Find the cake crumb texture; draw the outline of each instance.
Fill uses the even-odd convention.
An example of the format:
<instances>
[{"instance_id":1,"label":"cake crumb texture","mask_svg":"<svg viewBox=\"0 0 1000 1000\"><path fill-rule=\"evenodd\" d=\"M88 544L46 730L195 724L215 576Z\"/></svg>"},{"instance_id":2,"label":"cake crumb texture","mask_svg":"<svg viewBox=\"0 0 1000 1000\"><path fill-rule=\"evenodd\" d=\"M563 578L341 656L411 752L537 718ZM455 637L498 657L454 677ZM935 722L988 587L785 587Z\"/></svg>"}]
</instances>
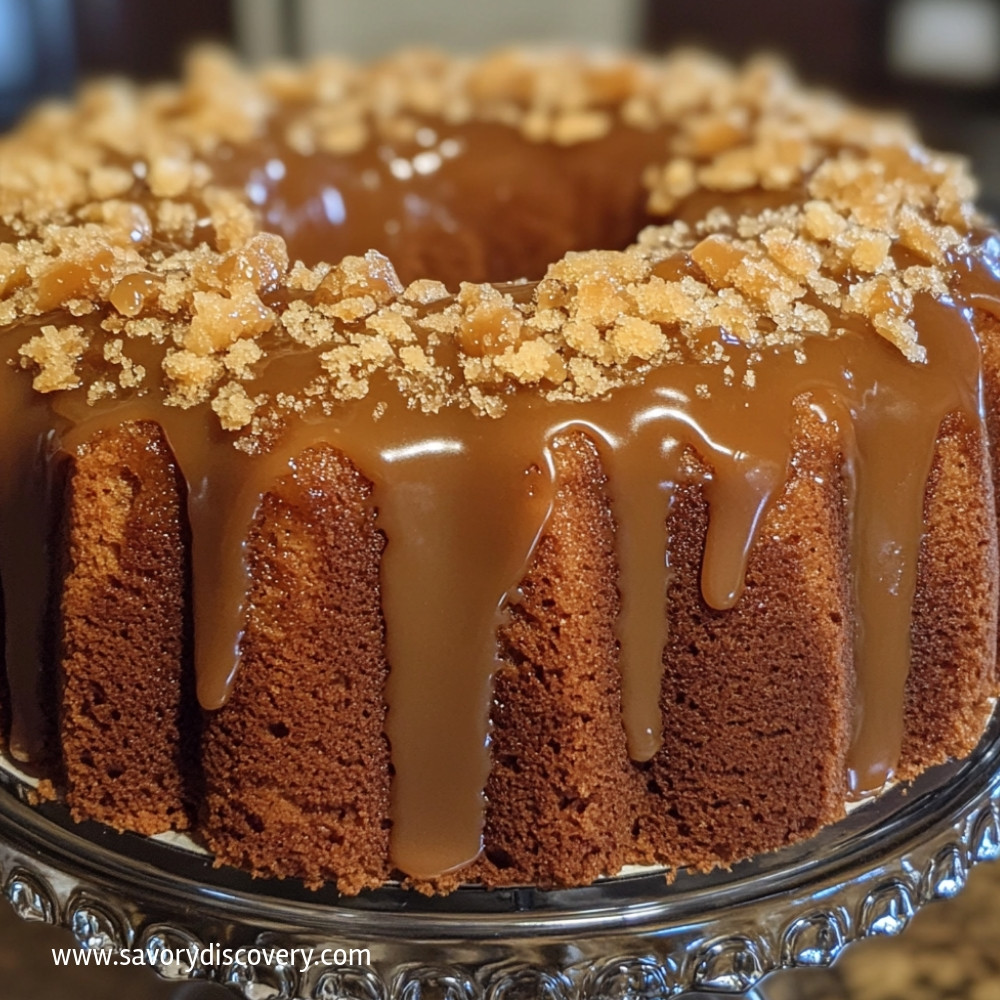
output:
<instances>
[{"instance_id":1,"label":"cake crumb texture","mask_svg":"<svg viewBox=\"0 0 1000 1000\"><path fill-rule=\"evenodd\" d=\"M993 706L991 700L997 692L996 657L997 556L994 496L983 434L955 414L942 425L926 490L924 519L926 527L918 564L918 579L913 611L911 668L907 680L904 716L906 722L899 771L901 779L914 777L928 766L967 755L976 746Z\"/></svg>"},{"instance_id":2,"label":"cake crumb texture","mask_svg":"<svg viewBox=\"0 0 1000 1000\"><path fill-rule=\"evenodd\" d=\"M499 634L504 663L495 675L492 741L492 769L486 789L485 850L479 875L486 884L524 883L542 885L586 884L635 860L630 817L641 785L628 756L621 721L621 680L617 670L614 623L618 611L613 518L603 487L604 476L594 444L579 432L561 439L554 449L558 480L555 506L508 623Z\"/></svg>"},{"instance_id":3,"label":"cake crumb texture","mask_svg":"<svg viewBox=\"0 0 1000 1000\"><path fill-rule=\"evenodd\" d=\"M769 510L748 565L745 593L736 608L721 613L706 606L700 592L700 566L708 515L702 481L709 470L692 454L688 481L679 490L668 524L673 581L668 596L669 629L661 697L664 745L645 769L645 792L638 836L662 862L706 869L802 839L843 816L845 760L850 736L852 615L847 584L847 540L840 476L841 453L835 433L801 406L793 470L781 497Z\"/></svg>"},{"instance_id":4,"label":"cake crumb texture","mask_svg":"<svg viewBox=\"0 0 1000 1000\"><path fill-rule=\"evenodd\" d=\"M154 424L142 421L99 432L76 452L67 484L66 565L61 598L60 688L60 732L67 801L76 819L96 819L112 826L149 834L190 827L197 793L197 741L200 727L190 657L191 626L186 604L187 581L186 532L182 514L184 487L160 429Z\"/></svg>"},{"instance_id":5,"label":"cake crumb texture","mask_svg":"<svg viewBox=\"0 0 1000 1000\"><path fill-rule=\"evenodd\" d=\"M339 452L327 445L302 452L294 472L282 478L265 497L249 539L250 607L239 679L226 706L207 715L202 752L206 792L199 825L217 860L263 876L298 878L312 887L330 881L347 894L378 885L388 876L389 747L383 731L385 705L382 693L387 672L379 596L378 565L384 540L374 527L374 512L367 502L371 486Z\"/></svg>"}]
</instances>

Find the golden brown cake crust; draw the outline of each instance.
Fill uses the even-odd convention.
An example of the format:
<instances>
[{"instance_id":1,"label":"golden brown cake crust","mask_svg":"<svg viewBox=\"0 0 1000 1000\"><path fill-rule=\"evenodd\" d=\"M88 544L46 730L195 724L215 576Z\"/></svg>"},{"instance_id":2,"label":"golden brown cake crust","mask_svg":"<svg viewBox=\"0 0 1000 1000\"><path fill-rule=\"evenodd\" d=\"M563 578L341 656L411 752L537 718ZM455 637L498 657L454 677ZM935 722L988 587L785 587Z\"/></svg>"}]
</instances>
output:
<instances>
[{"instance_id":1,"label":"golden brown cake crust","mask_svg":"<svg viewBox=\"0 0 1000 1000\"><path fill-rule=\"evenodd\" d=\"M974 314L974 320L980 336L982 359L982 374L984 405L984 419L983 424L986 436L989 465L991 474L994 503L1000 514L1000 316L978 308Z\"/></svg>"},{"instance_id":2,"label":"golden brown cake crust","mask_svg":"<svg viewBox=\"0 0 1000 1000\"><path fill-rule=\"evenodd\" d=\"M708 868L801 839L844 815L845 759L849 738L851 690L850 597L847 591L847 551L839 442L830 428L801 406L794 469L780 500L770 509L749 562L745 593L736 608L722 613L707 607L700 592L700 570L708 513L700 481L710 471L692 456L690 481L679 488L670 516L668 549L674 574L668 601L669 628L662 687L664 745L645 770L647 792L639 821L639 839L665 864Z\"/></svg>"},{"instance_id":3,"label":"golden brown cake crust","mask_svg":"<svg viewBox=\"0 0 1000 1000\"><path fill-rule=\"evenodd\" d=\"M229 702L220 710L207 715L202 745L206 791L200 826L217 859L260 875L301 878L309 886L332 881L347 894L380 884L387 877L389 765L388 746L383 730L385 710L383 691L387 671L379 596L378 568L383 539L375 529L369 484L339 452L327 446L307 450L297 459L295 471L279 481L264 499L248 543L252 582L242 664Z\"/></svg>"},{"instance_id":4,"label":"golden brown cake crust","mask_svg":"<svg viewBox=\"0 0 1000 1000\"><path fill-rule=\"evenodd\" d=\"M911 667L906 686L905 727L899 771L901 779L913 778L928 766L968 755L978 743L998 692L996 666L998 578L995 506L986 445L981 429L975 429L956 414L943 423L925 495L925 533L922 540L913 610Z\"/></svg>"},{"instance_id":5,"label":"golden brown cake crust","mask_svg":"<svg viewBox=\"0 0 1000 1000\"><path fill-rule=\"evenodd\" d=\"M486 790L485 852L477 873L486 884L523 883L545 885L585 884L634 860L631 814L641 785L628 756L621 721L621 679L616 669L617 647L614 624L618 609L613 517L603 486L605 479L595 445L581 432L562 438L554 449L557 471L555 507L500 637L503 665L495 675L491 749L493 764Z\"/></svg>"},{"instance_id":6,"label":"golden brown cake crust","mask_svg":"<svg viewBox=\"0 0 1000 1000\"><path fill-rule=\"evenodd\" d=\"M67 566L62 589L60 732L67 801L77 818L87 818L146 834L189 827L196 795L194 771L199 726L190 659L190 623L187 607L187 538L182 512L184 487L161 430L152 423L130 423L99 433L77 451L67 481Z\"/></svg>"}]
</instances>

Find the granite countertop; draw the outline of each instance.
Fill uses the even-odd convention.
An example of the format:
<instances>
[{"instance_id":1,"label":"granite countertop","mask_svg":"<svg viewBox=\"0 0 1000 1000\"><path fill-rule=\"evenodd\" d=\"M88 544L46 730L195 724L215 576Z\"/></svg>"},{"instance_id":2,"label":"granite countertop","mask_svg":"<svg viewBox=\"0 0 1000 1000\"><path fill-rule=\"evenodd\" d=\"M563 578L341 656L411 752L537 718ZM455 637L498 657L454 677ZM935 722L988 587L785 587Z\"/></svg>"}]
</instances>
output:
<instances>
[{"instance_id":1,"label":"granite countertop","mask_svg":"<svg viewBox=\"0 0 1000 1000\"><path fill-rule=\"evenodd\" d=\"M849 947L832 970L781 973L767 982L772 1000L1000 1000L1000 863L975 868L964 891L955 899L926 907L899 938L869 940ZM171 985L142 969L70 969L53 967L50 949L73 946L70 933L49 927L21 923L6 904L0 904L0 996L5 1000L106 1000L117 996L137 1000L232 1000L233 994L219 987L193 984Z\"/></svg>"}]
</instances>

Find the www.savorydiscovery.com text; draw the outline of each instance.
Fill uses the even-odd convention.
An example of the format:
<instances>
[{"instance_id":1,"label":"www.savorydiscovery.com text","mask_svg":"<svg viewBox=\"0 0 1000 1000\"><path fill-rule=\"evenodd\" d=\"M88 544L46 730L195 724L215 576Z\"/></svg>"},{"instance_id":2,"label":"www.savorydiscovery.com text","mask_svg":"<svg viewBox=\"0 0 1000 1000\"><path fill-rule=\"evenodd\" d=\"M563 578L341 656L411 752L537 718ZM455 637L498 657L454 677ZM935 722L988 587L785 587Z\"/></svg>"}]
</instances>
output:
<instances>
[{"instance_id":1,"label":"www.savorydiscovery.com text","mask_svg":"<svg viewBox=\"0 0 1000 1000\"><path fill-rule=\"evenodd\" d=\"M226 968L236 965L251 967L279 967L294 968L302 974L317 965L325 967L362 967L371 965L371 954L368 948L324 948L248 946L228 947L216 944L200 947L178 948L121 948L117 949L55 948L51 949L53 962L57 966L106 966L110 967L131 966L172 966L188 968Z\"/></svg>"}]
</instances>

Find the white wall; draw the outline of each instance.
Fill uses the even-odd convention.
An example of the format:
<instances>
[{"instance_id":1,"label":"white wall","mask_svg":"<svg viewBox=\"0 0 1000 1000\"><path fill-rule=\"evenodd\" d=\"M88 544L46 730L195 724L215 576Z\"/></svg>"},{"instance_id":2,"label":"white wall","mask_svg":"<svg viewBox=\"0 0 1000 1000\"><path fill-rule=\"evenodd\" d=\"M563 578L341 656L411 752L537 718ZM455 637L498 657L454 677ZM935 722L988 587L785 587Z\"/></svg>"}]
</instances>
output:
<instances>
[{"instance_id":1,"label":"white wall","mask_svg":"<svg viewBox=\"0 0 1000 1000\"><path fill-rule=\"evenodd\" d=\"M286 10L291 4L282 0L238 0L234 6L237 41L242 53L249 61L254 62L286 54L287 43L286 32Z\"/></svg>"},{"instance_id":2,"label":"white wall","mask_svg":"<svg viewBox=\"0 0 1000 1000\"><path fill-rule=\"evenodd\" d=\"M291 50L304 56L326 51L337 51L363 58L383 53L401 45L430 45L454 51L475 52L513 41L562 42L617 48L633 48L639 36L640 0L405 0L238 0L238 21L242 50L253 60Z\"/></svg>"}]
</instances>

